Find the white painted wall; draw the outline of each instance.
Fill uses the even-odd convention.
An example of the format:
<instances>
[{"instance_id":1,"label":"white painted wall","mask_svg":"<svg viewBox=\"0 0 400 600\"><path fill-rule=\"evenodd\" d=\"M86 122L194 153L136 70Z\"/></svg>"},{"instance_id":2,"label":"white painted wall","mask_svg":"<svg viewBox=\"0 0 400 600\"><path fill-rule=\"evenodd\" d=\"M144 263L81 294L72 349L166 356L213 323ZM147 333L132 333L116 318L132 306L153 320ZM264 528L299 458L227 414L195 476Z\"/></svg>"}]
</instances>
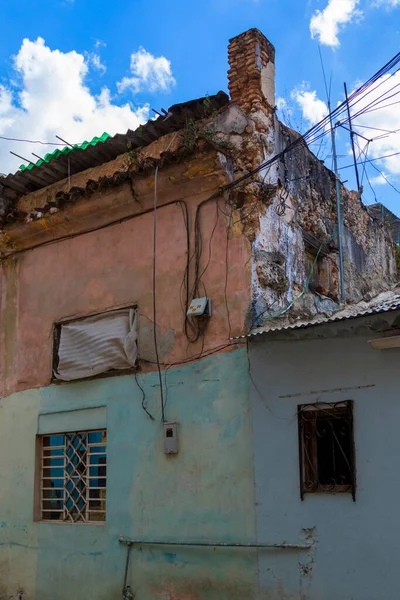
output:
<instances>
[{"instance_id":1,"label":"white painted wall","mask_svg":"<svg viewBox=\"0 0 400 600\"><path fill-rule=\"evenodd\" d=\"M260 393L253 386L252 394L258 542L312 543L312 550L282 550L260 552L259 567L260 584L269 600L398 600L400 593L398 574L400 535L399 500L400 490L400 392L398 380L400 350L373 351L366 341L375 335L366 331L354 333L349 321L341 325L334 324L313 328L312 336L324 336L339 332L340 338L283 341L289 334L275 334L274 340L267 335L250 338L250 357L253 380ZM332 402L354 399L354 423L357 478L356 503L349 494L308 494L301 502L299 486L297 405L320 401ZM295 335L308 335L311 330L301 330Z\"/></svg>"}]
</instances>

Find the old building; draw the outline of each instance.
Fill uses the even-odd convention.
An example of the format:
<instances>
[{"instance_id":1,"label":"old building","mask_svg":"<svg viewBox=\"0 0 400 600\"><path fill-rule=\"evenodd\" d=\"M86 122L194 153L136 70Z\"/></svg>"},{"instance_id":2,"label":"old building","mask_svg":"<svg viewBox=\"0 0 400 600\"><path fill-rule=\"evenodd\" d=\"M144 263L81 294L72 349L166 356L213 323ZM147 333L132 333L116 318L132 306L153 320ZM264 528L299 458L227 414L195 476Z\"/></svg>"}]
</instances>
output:
<instances>
[{"instance_id":1,"label":"old building","mask_svg":"<svg viewBox=\"0 0 400 600\"><path fill-rule=\"evenodd\" d=\"M282 440L270 446L260 424L274 416L256 414L252 392L261 373L252 374L246 336L278 320L280 324L327 319L340 308L335 177L307 148L300 136L277 121L274 88L274 47L254 28L232 39L229 46L229 91L169 108L167 115L123 135L103 136L80 148L66 149L0 180L1 255L0 438L0 598L22 596L38 600L79 598L198 599L267 598L336 599L344 594L338 578L314 584L312 564L319 564L319 529L310 507L303 520L299 478L289 480L285 468L268 472L272 455L278 468ZM346 302L351 305L392 287L396 274L393 245L387 227L371 218L354 193L342 187ZM284 525L274 515L283 510L282 493L295 494L287 509L296 512ZM321 574L328 572L330 540L321 536ZM340 509L333 509L329 525L338 532L341 526ZM260 504L260 489L267 484L266 502ZM262 379L261 395L265 397L270 384ZM354 599L376 598L354 593Z\"/></svg>"},{"instance_id":2,"label":"old building","mask_svg":"<svg viewBox=\"0 0 400 600\"><path fill-rule=\"evenodd\" d=\"M368 209L371 215L376 218L379 222L388 224L391 228L393 241L396 245L400 245L400 219L391 211L385 206L381 203L376 203L369 206Z\"/></svg>"},{"instance_id":3,"label":"old building","mask_svg":"<svg viewBox=\"0 0 400 600\"><path fill-rule=\"evenodd\" d=\"M272 321L256 334L249 337L249 362L254 384L250 392L253 420L254 482L258 540L284 539L291 542L299 536L307 547L302 550L282 553L263 553L259 555L260 589L273 590L271 598L373 600L380 598L395 600L399 595L395 561L397 541L392 525L397 522L397 463L390 458L398 455L397 417L399 413L397 383L393 375L399 356L400 295L398 290L380 295L372 301L353 306L332 316L285 325Z\"/></svg>"}]
</instances>

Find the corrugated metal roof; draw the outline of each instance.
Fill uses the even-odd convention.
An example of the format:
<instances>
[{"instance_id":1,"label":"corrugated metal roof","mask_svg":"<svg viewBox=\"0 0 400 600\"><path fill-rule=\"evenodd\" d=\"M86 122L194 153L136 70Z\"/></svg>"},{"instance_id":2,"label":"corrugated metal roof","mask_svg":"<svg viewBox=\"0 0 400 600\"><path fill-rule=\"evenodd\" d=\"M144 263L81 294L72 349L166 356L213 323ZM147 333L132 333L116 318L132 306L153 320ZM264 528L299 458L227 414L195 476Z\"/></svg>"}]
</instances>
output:
<instances>
[{"instance_id":1,"label":"corrugated metal roof","mask_svg":"<svg viewBox=\"0 0 400 600\"><path fill-rule=\"evenodd\" d=\"M288 324L287 322L279 323L277 319L264 326L249 332L247 335L239 336L236 339L246 338L269 333L286 330L291 330L303 328L356 318L368 315L372 315L400 309L400 293L396 293L392 292L390 296L386 299L383 298L389 294L387 293L381 294L374 299L369 303L362 302L356 305L347 307L328 317L325 317L321 315L317 318L307 321L303 320Z\"/></svg>"},{"instance_id":2,"label":"corrugated metal roof","mask_svg":"<svg viewBox=\"0 0 400 600\"><path fill-rule=\"evenodd\" d=\"M114 159L128 150L127 146L130 141L130 148L133 149L145 146L162 136L185 127L188 119L199 120L205 118L204 97L170 107L166 116L160 116L155 120L151 120L134 131L129 130L124 134L119 134L106 138L102 143L90 144L69 150L55 152L51 159L18 171L5 177L0 177L0 185L20 194L25 194L50 185L68 176L68 168L70 168L70 176L89 168L97 166ZM225 92L221 91L214 95L208 97L208 111L218 110L229 102L229 98Z\"/></svg>"},{"instance_id":3,"label":"corrugated metal roof","mask_svg":"<svg viewBox=\"0 0 400 600\"><path fill-rule=\"evenodd\" d=\"M83 143L70 146L66 146L61 149L57 149L50 153L45 154L44 158L39 160L35 163L32 162L27 165L22 164L19 168L22 171L28 170L32 170L35 166L40 167L45 163L49 163L53 158L58 158L62 155L66 155L74 151L79 149L86 150L90 146L94 146L100 143L104 143L107 139L111 138L111 135L105 132L99 137L95 137L90 141L84 141Z\"/></svg>"}]
</instances>

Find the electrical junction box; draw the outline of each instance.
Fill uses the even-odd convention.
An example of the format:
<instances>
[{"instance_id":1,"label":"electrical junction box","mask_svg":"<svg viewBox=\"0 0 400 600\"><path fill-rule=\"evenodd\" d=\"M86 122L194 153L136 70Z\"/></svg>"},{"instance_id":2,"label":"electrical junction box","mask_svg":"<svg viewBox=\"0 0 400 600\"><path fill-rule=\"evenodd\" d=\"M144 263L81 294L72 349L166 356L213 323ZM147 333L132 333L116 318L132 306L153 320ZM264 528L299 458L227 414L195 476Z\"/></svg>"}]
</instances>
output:
<instances>
[{"instance_id":1,"label":"electrical junction box","mask_svg":"<svg viewBox=\"0 0 400 600\"><path fill-rule=\"evenodd\" d=\"M164 450L165 454L178 454L178 422L171 422L169 423L164 423Z\"/></svg>"},{"instance_id":2,"label":"electrical junction box","mask_svg":"<svg viewBox=\"0 0 400 600\"><path fill-rule=\"evenodd\" d=\"M187 316L206 316L211 317L211 300L205 296L201 298L196 298L192 300L189 307L187 312Z\"/></svg>"}]
</instances>

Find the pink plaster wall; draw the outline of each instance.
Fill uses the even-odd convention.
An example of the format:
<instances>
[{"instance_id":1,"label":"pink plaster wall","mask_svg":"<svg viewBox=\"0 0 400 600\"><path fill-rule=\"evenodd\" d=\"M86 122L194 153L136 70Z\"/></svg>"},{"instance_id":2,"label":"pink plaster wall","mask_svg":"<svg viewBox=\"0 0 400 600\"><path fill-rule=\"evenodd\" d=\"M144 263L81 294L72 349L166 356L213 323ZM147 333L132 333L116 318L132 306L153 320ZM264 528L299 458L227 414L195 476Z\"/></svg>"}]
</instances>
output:
<instances>
[{"instance_id":1,"label":"pink plaster wall","mask_svg":"<svg viewBox=\"0 0 400 600\"><path fill-rule=\"evenodd\" d=\"M1 302L1 356L0 367L2 371L0 394L5 395L15 391L49 384L51 379L52 347L52 329L54 323L69 316L80 315L128 303L138 303L140 315L152 321L152 302L153 214L147 213L104 229L26 251L3 261L0 285ZM176 362L201 351L201 341L189 346L183 331L184 319L180 296L186 261L186 237L181 208L177 205L159 208L157 215L157 323L162 337L167 331L174 341L169 352L161 357L163 362ZM213 348L228 342L229 332L225 296L227 219L220 211L216 222L217 211L214 201L203 206L201 214L203 244L202 269L207 264L211 248L211 259L203 279L207 292L213 303L213 313L205 336L204 349ZM249 301L249 275L246 267L249 257L247 243L242 235L230 239L228 243L228 276L227 293L232 335L241 334ZM194 194L188 201L192 229L196 205L210 194L196 194L194 189ZM146 319L142 319L139 335L146 334L145 327ZM153 368L144 364L143 369ZM211 244L210 237L215 226Z\"/></svg>"}]
</instances>

